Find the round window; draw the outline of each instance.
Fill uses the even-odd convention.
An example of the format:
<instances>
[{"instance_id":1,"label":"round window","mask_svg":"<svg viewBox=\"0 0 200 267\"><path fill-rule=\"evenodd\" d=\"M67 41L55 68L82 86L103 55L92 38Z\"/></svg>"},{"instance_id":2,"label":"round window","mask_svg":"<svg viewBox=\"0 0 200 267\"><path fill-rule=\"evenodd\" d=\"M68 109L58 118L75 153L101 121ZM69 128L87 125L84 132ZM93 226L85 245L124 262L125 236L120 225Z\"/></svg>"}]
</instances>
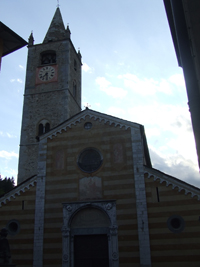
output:
<instances>
[{"instance_id":1,"label":"round window","mask_svg":"<svg viewBox=\"0 0 200 267\"><path fill-rule=\"evenodd\" d=\"M179 233L183 231L185 226L185 223L182 217L178 215L174 215L170 217L169 217L167 221L167 223L169 230L175 233Z\"/></svg>"},{"instance_id":2,"label":"round window","mask_svg":"<svg viewBox=\"0 0 200 267\"><path fill-rule=\"evenodd\" d=\"M179 229L181 225L181 220L178 218L173 218L171 221L171 226L175 229Z\"/></svg>"},{"instance_id":3,"label":"round window","mask_svg":"<svg viewBox=\"0 0 200 267\"><path fill-rule=\"evenodd\" d=\"M93 148L88 148L84 150L80 153L80 154L78 158L78 165L79 167L82 171L90 173L95 171L101 166L103 159L100 153L97 149Z\"/></svg>"},{"instance_id":4,"label":"round window","mask_svg":"<svg viewBox=\"0 0 200 267\"><path fill-rule=\"evenodd\" d=\"M12 220L8 222L7 225L8 233L11 235L15 235L19 232L20 228L20 225L18 221L16 220Z\"/></svg>"},{"instance_id":5,"label":"round window","mask_svg":"<svg viewBox=\"0 0 200 267\"><path fill-rule=\"evenodd\" d=\"M90 122L86 122L84 125L84 129L88 130L92 128L92 123Z\"/></svg>"}]
</instances>

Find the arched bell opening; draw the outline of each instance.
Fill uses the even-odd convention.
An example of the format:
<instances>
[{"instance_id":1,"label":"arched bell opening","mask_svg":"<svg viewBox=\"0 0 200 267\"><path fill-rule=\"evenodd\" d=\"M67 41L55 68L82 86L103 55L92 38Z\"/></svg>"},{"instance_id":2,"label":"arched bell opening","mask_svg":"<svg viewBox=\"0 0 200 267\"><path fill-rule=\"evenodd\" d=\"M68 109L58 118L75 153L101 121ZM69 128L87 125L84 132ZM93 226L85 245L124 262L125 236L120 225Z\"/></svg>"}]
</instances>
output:
<instances>
[{"instance_id":1,"label":"arched bell opening","mask_svg":"<svg viewBox=\"0 0 200 267\"><path fill-rule=\"evenodd\" d=\"M44 119L40 121L37 127L38 128L37 131L37 135L39 136L50 131L50 124L48 120Z\"/></svg>"}]
</instances>

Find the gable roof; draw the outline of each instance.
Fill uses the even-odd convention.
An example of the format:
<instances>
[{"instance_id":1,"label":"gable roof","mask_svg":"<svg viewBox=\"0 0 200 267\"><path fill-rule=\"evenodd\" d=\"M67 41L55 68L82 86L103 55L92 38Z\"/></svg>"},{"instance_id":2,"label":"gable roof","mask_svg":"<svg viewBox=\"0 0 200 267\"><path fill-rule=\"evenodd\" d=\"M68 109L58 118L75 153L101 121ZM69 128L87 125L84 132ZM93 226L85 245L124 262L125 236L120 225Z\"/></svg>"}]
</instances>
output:
<instances>
[{"instance_id":1,"label":"gable roof","mask_svg":"<svg viewBox=\"0 0 200 267\"><path fill-rule=\"evenodd\" d=\"M170 185L172 186L172 189L178 188L178 192L180 192L183 190L185 193L185 195L190 194L191 194L191 198L195 197L196 196L200 201L200 188L196 187L185 182L179 179L164 173L158 170L153 168L149 168L148 166L144 166L144 173L146 178L148 179L153 178L154 182L158 180L161 184L165 182L165 183L167 187Z\"/></svg>"},{"instance_id":2,"label":"gable roof","mask_svg":"<svg viewBox=\"0 0 200 267\"><path fill-rule=\"evenodd\" d=\"M129 121L103 113L92 110L93 109L86 108L86 109L76 114L50 130L48 133L43 134L40 138L41 139L45 138L49 138L51 139L59 133L61 133L63 129L65 131L68 129L66 128L71 128L71 126L86 120L86 116L89 116L90 119L98 120L101 121L99 122L104 121L105 125L107 123L109 123L109 125L114 125L115 127L119 126L121 128L125 127L123 128L126 130L129 128L133 127L137 127L138 128L143 125Z\"/></svg>"},{"instance_id":3,"label":"gable roof","mask_svg":"<svg viewBox=\"0 0 200 267\"><path fill-rule=\"evenodd\" d=\"M117 127L123 128L125 131L126 129L134 127L139 128L143 143L144 156L147 166L152 167L149 152L145 133L143 125L129 121L125 120L109 115L86 108L86 109L78 113L71 117L67 120L53 128L47 133L46 133L41 136L40 135L40 140L48 139L48 138L52 139L55 135L56 137L58 132L60 135L63 131L67 131L67 128L71 128L73 126L71 125L76 125L77 123L81 123L81 121L85 121L87 116L91 119L97 120L100 122L104 122L104 124L114 125L112 126Z\"/></svg>"},{"instance_id":4,"label":"gable roof","mask_svg":"<svg viewBox=\"0 0 200 267\"><path fill-rule=\"evenodd\" d=\"M35 175L27 179L15 187L7 193L1 196L0 197L0 206L1 208L2 204L5 204L11 201L11 200L16 198L16 197L21 195L21 193L25 192L25 191L30 189L30 186L34 187L36 182L37 182L37 176Z\"/></svg>"}]
</instances>

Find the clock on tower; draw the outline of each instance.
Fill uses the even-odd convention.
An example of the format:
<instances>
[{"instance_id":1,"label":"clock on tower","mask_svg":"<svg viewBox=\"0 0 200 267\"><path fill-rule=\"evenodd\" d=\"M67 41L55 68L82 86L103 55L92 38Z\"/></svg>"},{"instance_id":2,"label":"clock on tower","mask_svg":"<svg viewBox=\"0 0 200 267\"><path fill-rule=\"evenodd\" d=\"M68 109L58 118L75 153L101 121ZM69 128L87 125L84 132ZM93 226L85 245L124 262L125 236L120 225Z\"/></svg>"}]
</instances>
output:
<instances>
[{"instance_id":1,"label":"clock on tower","mask_svg":"<svg viewBox=\"0 0 200 267\"><path fill-rule=\"evenodd\" d=\"M24 180L37 173L38 157L38 147L41 134L45 134L53 128L77 113L81 111L81 54L75 50L74 46L70 38L70 32L69 27L65 28L60 11L59 6L55 13L49 28L45 37L43 43L35 45L32 33L29 39L27 69L24 96L24 101L21 132L20 147L18 174L18 183L23 182Z\"/></svg>"},{"instance_id":2,"label":"clock on tower","mask_svg":"<svg viewBox=\"0 0 200 267\"><path fill-rule=\"evenodd\" d=\"M46 65L48 66L39 67L37 68L36 73L36 84L51 82L53 82L57 81L57 65Z\"/></svg>"}]
</instances>

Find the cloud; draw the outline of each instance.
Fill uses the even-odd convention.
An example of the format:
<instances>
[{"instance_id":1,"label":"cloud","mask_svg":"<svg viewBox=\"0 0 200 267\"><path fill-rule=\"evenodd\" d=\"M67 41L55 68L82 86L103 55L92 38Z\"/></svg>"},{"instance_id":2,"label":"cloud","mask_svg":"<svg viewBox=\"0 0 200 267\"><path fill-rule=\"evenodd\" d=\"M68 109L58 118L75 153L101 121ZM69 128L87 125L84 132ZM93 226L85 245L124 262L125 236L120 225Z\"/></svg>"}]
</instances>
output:
<instances>
[{"instance_id":1,"label":"cloud","mask_svg":"<svg viewBox=\"0 0 200 267\"><path fill-rule=\"evenodd\" d=\"M23 83L23 81L22 80L18 78L19 79L12 79L10 80L11 84L13 82Z\"/></svg>"},{"instance_id":2,"label":"cloud","mask_svg":"<svg viewBox=\"0 0 200 267\"><path fill-rule=\"evenodd\" d=\"M14 177L15 185L17 185L17 170L11 168L7 168L7 166L4 170L0 170L2 171L1 178L4 179L5 177L10 178Z\"/></svg>"},{"instance_id":3,"label":"cloud","mask_svg":"<svg viewBox=\"0 0 200 267\"><path fill-rule=\"evenodd\" d=\"M179 87L179 86L184 87L185 87L185 82L184 78L182 74L175 74L169 77L169 81Z\"/></svg>"},{"instance_id":4,"label":"cloud","mask_svg":"<svg viewBox=\"0 0 200 267\"><path fill-rule=\"evenodd\" d=\"M196 166L191 160L185 159L182 155L178 154L174 155L170 155L166 156L162 155L157 151L153 148L152 147L148 150L150 150L151 157L153 166L153 168L157 169L165 173L173 176L182 180L195 186L200 187L200 175Z\"/></svg>"},{"instance_id":5,"label":"cloud","mask_svg":"<svg viewBox=\"0 0 200 267\"><path fill-rule=\"evenodd\" d=\"M83 63L82 67L83 71L87 72L88 73L92 73L92 69L85 63Z\"/></svg>"},{"instance_id":6,"label":"cloud","mask_svg":"<svg viewBox=\"0 0 200 267\"><path fill-rule=\"evenodd\" d=\"M122 98L126 96L127 92L127 91L122 88L118 87L111 86L111 82L110 82L104 77L98 77L97 79L96 77L96 82L99 86L101 91L105 92L108 95L112 96L114 98Z\"/></svg>"},{"instance_id":7,"label":"cloud","mask_svg":"<svg viewBox=\"0 0 200 267\"><path fill-rule=\"evenodd\" d=\"M17 79L17 82L22 83L24 82L20 79Z\"/></svg>"},{"instance_id":8,"label":"cloud","mask_svg":"<svg viewBox=\"0 0 200 267\"><path fill-rule=\"evenodd\" d=\"M20 65L19 64L19 68L23 70L25 69L24 66Z\"/></svg>"},{"instance_id":9,"label":"cloud","mask_svg":"<svg viewBox=\"0 0 200 267\"><path fill-rule=\"evenodd\" d=\"M172 94L172 90L169 84L166 80L162 79L161 81L157 81L151 78L149 79L145 78L141 78L135 75L136 74L126 73L128 74L120 75L119 74L118 78L123 80L124 86L134 91L134 93L136 93L142 95L153 95L157 93L157 92L161 92L165 94L170 95Z\"/></svg>"},{"instance_id":10,"label":"cloud","mask_svg":"<svg viewBox=\"0 0 200 267\"><path fill-rule=\"evenodd\" d=\"M155 80L151 78L150 79L146 78L142 78L134 74L128 73L126 74L120 75L119 74L118 79L124 80L123 81L125 87L130 89L135 93L139 94L140 95L154 95L158 93L162 93L168 95L172 95L174 86L178 87L179 89L181 88L185 88L185 84L184 80L183 75L179 74L175 74L171 76L167 79Z\"/></svg>"},{"instance_id":11,"label":"cloud","mask_svg":"<svg viewBox=\"0 0 200 267\"><path fill-rule=\"evenodd\" d=\"M95 103L96 106L99 107L102 105L99 103Z\"/></svg>"},{"instance_id":12,"label":"cloud","mask_svg":"<svg viewBox=\"0 0 200 267\"><path fill-rule=\"evenodd\" d=\"M149 136L147 137L155 136L153 137L158 136L160 136L160 132L159 132L157 127L148 127L150 128L146 128L146 130L145 130L147 135Z\"/></svg>"},{"instance_id":13,"label":"cloud","mask_svg":"<svg viewBox=\"0 0 200 267\"><path fill-rule=\"evenodd\" d=\"M125 114L125 111L121 108L112 106L111 108L110 106L106 112L108 114L115 116L122 117L123 114Z\"/></svg>"},{"instance_id":14,"label":"cloud","mask_svg":"<svg viewBox=\"0 0 200 267\"><path fill-rule=\"evenodd\" d=\"M177 105L167 105L163 103L159 103L153 102L152 104L143 106L136 106L128 110L127 115L131 120L139 123L145 125L145 131L147 136L148 144L155 148L157 152L161 153L166 159L172 155L176 155L177 157L184 158L184 162L193 162L193 166L197 166L197 157L195 143L190 119L190 115L186 107L184 107Z\"/></svg>"},{"instance_id":15,"label":"cloud","mask_svg":"<svg viewBox=\"0 0 200 267\"><path fill-rule=\"evenodd\" d=\"M108 88L111 84L112 83L107 80L105 79L107 78L102 77L98 77L97 79L96 77L96 82L100 87L101 88Z\"/></svg>"},{"instance_id":16,"label":"cloud","mask_svg":"<svg viewBox=\"0 0 200 267\"><path fill-rule=\"evenodd\" d=\"M7 132L5 133L1 131L0 132L0 136L5 137L11 138L15 138L18 136L14 135L13 135Z\"/></svg>"},{"instance_id":17,"label":"cloud","mask_svg":"<svg viewBox=\"0 0 200 267\"><path fill-rule=\"evenodd\" d=\"M3 158L7 159L8 160L14 157L17 158L18 158L19 155L18 154L14 152L10 152L3 150L1 151L0 152L0 157Z\"/></svg>"},{"instance_id":18,"label":"cloud","mask_svg":"<svg viewBox=\"0 0 200 267\"><path fill-rule=\"evenodd\" d=\"M7 133L6 132L7 137L12 138L16 138L17 136Z\"/></svg>"},{"instance_id":19,"label":"cloud","mask_svg":"<svg viewBox=\"0 0 200 267\"><path fill-rule=\"evenodd\" d=\"M186 107L176 104L178 105L167 104L160 102L151 102L153 103L147 105L135 106L131 108L128 109L128 114L132 114L131 119L132 120L141 124L150 126L150 124L153 128L157 128L159 130L167 131L171 131L176 134L180 134L180 129L184 130L184 132L192 132L190 117L190 115Z\"/></svg>"}]
</instances>

